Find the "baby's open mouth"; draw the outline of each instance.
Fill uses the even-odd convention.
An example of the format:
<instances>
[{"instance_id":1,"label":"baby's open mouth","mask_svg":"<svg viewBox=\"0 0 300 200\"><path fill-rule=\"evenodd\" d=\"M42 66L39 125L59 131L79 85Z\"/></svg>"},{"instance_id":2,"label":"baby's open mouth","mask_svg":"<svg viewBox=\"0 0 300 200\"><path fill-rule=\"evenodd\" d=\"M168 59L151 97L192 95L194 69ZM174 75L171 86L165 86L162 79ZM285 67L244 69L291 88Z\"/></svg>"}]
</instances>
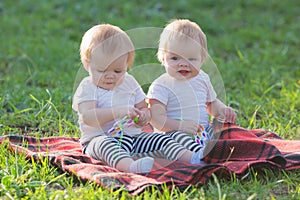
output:
<instances>
[{"instance_id":1,"label":"baby's open mouth","mask_svg":"<svg viewBox=\"0 0 300 200\"><path fill-rule=\"evenodd\" d=\"M185 76L189 74L191 72L187 70L179 70L181 71L177 71L183 76Z\"/></svg>"}]
</instances>

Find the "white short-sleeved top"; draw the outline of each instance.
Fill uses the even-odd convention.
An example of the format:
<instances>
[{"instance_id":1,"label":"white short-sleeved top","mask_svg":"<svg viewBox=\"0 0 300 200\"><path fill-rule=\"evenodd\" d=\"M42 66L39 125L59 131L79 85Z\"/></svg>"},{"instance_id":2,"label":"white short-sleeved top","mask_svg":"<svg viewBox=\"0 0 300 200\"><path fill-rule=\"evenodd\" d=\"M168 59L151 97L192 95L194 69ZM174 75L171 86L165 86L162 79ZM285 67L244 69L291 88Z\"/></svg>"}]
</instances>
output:
<instances>
[{"instance_id":1,"label":"white short-sleeved top","mask_svg":"<svg viewBox=\"0 0 300 200\"><path fill-rule=\"evenodd\" d=\"M175 79L166 73L162 75L153 82L150 87L147 96L148 99L155 99L159 101L166 106L166 114L169 118L178 120L195 121L206 127L209 125L209 121L208 114L206 110L206 103L211 102L215 100L217 96L215 90L214 90L209 77L206 73L201 70L197 76L187 80L179 80Z\"/></svg>"},{"instance_id":2,"label":"white short-sleeved top","mask_svg":"<svg viewBox=\"0 0 300 200\"><path fill-rule=\"evenodd\" d=\"M133 76L126 73L123 82L118 86L112 90L107 90L100 88L93 84L90 76L83 79L79 85L73 97L73 102L72 107L77 113L78 111L78 105L83 102L88 101L97 101L97 108L125 107L124 106L130 107L134 107L134 105L140 103L146 98L145 94L138 83ZM113 120L107 123L100 127L93 127L88 125L84 123L80 114L78 112L78 121L79 125L82 135L80 139L81 143L85 143L89 141L93 138L100 135L104 135L113 125L118 119ZM137 134L141 132L141 129L133 126L131 126L128 131L124 129L124 131L131 135Z\"/></svg>"}]
</instances>

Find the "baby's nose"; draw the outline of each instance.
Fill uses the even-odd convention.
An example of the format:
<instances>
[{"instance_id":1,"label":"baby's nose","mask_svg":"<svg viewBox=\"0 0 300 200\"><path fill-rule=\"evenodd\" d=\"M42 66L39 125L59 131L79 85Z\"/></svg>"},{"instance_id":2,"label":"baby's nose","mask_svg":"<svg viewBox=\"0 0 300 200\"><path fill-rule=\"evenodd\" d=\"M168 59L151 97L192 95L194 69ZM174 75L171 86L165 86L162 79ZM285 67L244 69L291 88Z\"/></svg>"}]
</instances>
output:
<instances>
[{"instance_id":1,"label":"baby's nose","mask_svg":"<svg viewBox=\"0 0 300 200\"><path fill-rule=\"evenodd\" d=\"M114 76L113 72L108 72L105 74L105 78L113 78Z\"/></svg>"},{"instance_id":2,"label":"baby's nose","mask_svg":"<svg viewBox=\"0 0 300 200\"><path fill-rule=\"evenodd\" d=\"M180 66L185 67L189 66L189 63L186 61L181 61L179 64Z\"/></svg>"}]
</instances>

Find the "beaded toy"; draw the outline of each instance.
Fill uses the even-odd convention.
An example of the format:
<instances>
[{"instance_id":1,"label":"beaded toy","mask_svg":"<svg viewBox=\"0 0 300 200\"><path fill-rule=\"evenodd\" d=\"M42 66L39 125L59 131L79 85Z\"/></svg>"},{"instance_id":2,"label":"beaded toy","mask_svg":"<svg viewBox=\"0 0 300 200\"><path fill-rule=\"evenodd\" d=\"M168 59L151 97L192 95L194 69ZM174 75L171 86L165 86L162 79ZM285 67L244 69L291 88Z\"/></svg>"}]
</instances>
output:
<instances>
[{"instance_id":1,"label":"beaded toy","mask_svg":"<svg viewBox=\"0 0 300 200\"><path fill-rule=\"evenodd\" d=\"M207 142L207 141L211 139L210 135L207 133L202 125L200 125L199 129L197 133L197 134L194 135L194 139L197 144L201 145L205 145Z\"/></svg>"},{"instance_id":2,"label":"beaded toy","mask_svg":"<svg viewBox=\"0 0 300 200\"><path fill-rule=\"evenodd\" d=\"M133 125L134 125L134 123L138 122L139 118L139 116L135 117L133 120L129 118L126 116L124 117L118 121L114 123L113 127L110 129L109 129L107 133L111 136L121 135L123 131L123 128L130 127Z\"/></svg>"}]
</instances>

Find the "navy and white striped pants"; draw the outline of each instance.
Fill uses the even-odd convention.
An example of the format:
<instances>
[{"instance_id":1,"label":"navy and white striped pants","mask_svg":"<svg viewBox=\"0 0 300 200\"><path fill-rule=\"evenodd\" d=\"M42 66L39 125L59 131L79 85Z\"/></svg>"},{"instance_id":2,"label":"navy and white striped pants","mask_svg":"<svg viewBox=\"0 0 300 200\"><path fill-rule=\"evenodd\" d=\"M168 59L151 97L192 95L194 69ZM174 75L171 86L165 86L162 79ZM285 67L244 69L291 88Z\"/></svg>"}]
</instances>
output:
<instances>
[{"instance_id":1,"label":"navy and white striped pants","mask_svg":"<svg viewBox=\"0 0 300 200\"><path fill-rule=\"evenodd\" d=\"M105 136L99 136L92 139L85 148L85 153L93 158L101 161L105 163L110 166L115 167L120 160L121 159L134 156L139 157L149 156L152 157L164 158L170 160L177 160L180 155L186 150L182 145L176 142L173 138L166 134L152 133L143 132L143 133L137 135L131 136L125 133L120 136L115 137Z\"/></svg>"},{"instance_id":2,"label":"navy and white striped pants","mask_svg":"<svg viewBox=\"0 0 300 200\"><path fill-rule=\"evenodd\" d=\"M206 147L202 145L197 144L191 134L186 133L181 131L170 131L172 132L167 132L166 134L173 138L175 141L182 145L187 149L193 152L197 152L201 149ZM208 126L205 130L210 136L210 137L214 135L214 131L212 127Z\"/></svg>"}]
</instances>

